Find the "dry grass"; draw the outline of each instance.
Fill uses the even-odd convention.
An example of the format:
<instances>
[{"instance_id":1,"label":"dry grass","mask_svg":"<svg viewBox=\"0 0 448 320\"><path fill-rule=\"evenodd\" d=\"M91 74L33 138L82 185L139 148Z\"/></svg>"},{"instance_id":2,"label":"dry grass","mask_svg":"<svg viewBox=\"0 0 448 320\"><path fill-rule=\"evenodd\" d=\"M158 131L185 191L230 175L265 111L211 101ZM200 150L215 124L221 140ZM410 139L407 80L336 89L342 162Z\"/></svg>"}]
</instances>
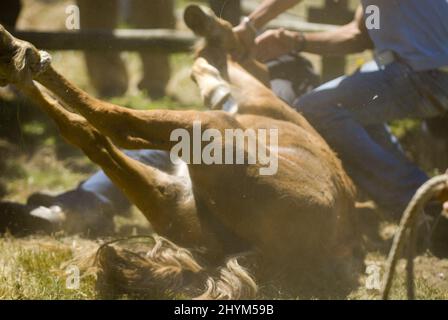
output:
<instances>
[{"instance_id":1,"label":"dry grass","mask_svg":"<svg viewBox=\"0 0 448 320\"><path fill-rule=\"evenodd\" d=\"M81 280L79 290L70 290L66 288L66 278L64 274L64 270L60 269L62 263L71 259L75 246L82 246L85 241L75 238L69 238L43 237L35 236L35 237L23 239L17 239L6 237L0 239L0 299L95 299L94 280L92 277L86 277Z\"/></svg>"},{"instance_id":2,"label":"dry grass","mask_svg":"<svg viewBox=\"0 0 448 320\"><path fill-rule=\"evenodd\" d=\"M95 289L95 279L91 276L81 277L80 289L72 290L66 287L67 276L64 267L74 256L76 252L89 250L97 243L76 237L53 237L35 236L30 238L16 239L7 237L0 239L0 299L95 299L100 298ZM448 299L448 261L428 256L419 256L416 264L417 268L416 287L418 299ZM261 284L265 287L263 299L312 299L316 298L343 299L379 299L379 293L375 290L367 290L364 284L366 280L366 275L361 275L359 279L359 287L351 292L347 297L341 297L333 289L325 288L326 281L319 279L312 280L321 288L318 296L309 296L309 288L299 288L293 293L285 293L273 284ZM392 299L406 299L406 294L404 278L404 260L399 264L399 272L391 295ZM370 254L367 262L384 263L384 255ZM167 294L156 296L115 296L115 298L149 298L153 299L166 298ZM183 296L176 297L183 299L189 297Z\"/></svg>"}]
</instances>

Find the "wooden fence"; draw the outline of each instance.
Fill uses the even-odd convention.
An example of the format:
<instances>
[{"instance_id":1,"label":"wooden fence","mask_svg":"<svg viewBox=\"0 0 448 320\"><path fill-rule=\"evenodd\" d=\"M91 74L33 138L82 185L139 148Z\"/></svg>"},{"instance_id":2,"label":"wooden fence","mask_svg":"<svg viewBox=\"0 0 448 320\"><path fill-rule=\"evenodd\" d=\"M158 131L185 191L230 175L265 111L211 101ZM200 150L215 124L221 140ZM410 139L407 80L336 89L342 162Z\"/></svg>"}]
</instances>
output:
<instances>
[{"instance_id":1,"label":"wooden fence","mask_svg":"<svg viewBox=\"0 0 448 320\"><path fill-rule=\"evenodd\" d=\"M189 52L196 39L192 33L174 30L156 29L141 30L135 29L118 29L110 32L106 31L55 32L29 31L11 31L15 36L21 39L31 42L39 48L49 50L104 50L127 51L156 50L168 53L185 52Z\"/></svg>"},{"instance_id":2,"label":"wooden fence","mask_svg":"<svg viewBox=\"0 0 448 320\"><path fill-rule=\"evenodd\" d=\"M112 31L88 31L84 30L77 32L53 32L12 30L13 34L19 38L29 41L40 48L48 50L92 50L125 51L140 51L144 50L159 51L167 53L174 53L189 52L196 41L195 36L189 32L185 31L158 29L143 30L133 29L119 29ZM307 15L310 21L306 21L302 17L289 13L284 14L270 23L267 28L274 28L283 27L287 29L308 32L328 31L333 29L337 26L325 23L343 24L354 15L348 8L348 0L325 0L325 6L321 8L310 8ZM345 72L345 57L323 57L323 79L333 78ZM259 2L253 0L243 0L243 11L251 12Z\"/></svg>"}]
</instances>

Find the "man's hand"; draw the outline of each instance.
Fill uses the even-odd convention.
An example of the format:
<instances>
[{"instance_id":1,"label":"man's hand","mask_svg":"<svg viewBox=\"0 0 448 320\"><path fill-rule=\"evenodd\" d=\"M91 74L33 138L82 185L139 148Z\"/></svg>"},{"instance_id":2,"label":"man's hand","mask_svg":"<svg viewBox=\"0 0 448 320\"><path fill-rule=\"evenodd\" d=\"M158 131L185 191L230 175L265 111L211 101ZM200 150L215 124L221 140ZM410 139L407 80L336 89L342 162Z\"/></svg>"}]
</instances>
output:
<instances>
[{"instance_id":1,"label":"man's hand","mask_svg":"<svg viewBox=\"0 0 448 320\"><path fill-rule=\"evenodd\" d=\"M270 21L276 17L301 1L302 0L264 0L249 16L251 27L244 21L233 30L239 39L241 45L240 52L233 53L234 59L243 59L248 57L253 53L254 47L254 42L256 35L256 30L258 30L264 26Z\"/></svg>"},{"instance_id":2,"label":"man's hand","mask_svg":"<svg viewBox=\"0 0 448 320\"><path fill-rule=\"evenodd\" d=\"M255 48L255 40L256 34L246 23L242 22L240 25L236 26L233 30L239 42L238 52L234 52L233 55L235 59L240 60L244 59L252 55Z\"/></svg>"},{"instance_id":3,"label":"man's hand","mask_svg":"<svg viewBox=\"0 0 448 320\"><path fill-rule=\"evenodd\" d=\"M274 59L280 56L294 51L296 48L303 47L303 43L299 43L305 39L296 32L289 31L282 28L280 29L267 31L255 39L255 56L259 61L264 62Z\"/></svg>"}]
</instances>

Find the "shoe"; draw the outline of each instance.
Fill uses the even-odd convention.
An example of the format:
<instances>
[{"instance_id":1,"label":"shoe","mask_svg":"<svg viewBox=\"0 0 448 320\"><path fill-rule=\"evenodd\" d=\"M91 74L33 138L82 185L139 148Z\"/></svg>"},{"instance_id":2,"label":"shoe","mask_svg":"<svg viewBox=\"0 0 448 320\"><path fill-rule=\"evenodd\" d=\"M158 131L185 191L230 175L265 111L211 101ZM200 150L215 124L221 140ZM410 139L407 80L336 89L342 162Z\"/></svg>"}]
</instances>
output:
<instances>
[{"instance_id":1,"label":"shoe","mask_svg":"<svg viewBox=\"0 0 448 320\"><path fill-rule=\"evenodd\" d=\"M41 208L41 210L36 212L44 217L50 216L54 219L57 215L56 211L60 210L64 217L64 221L60 227L69 234L76 234L80 233L94 237L109 235L115 233L115 225L113 220L114 212L112 207L99 200L95 194L78 188L58 195L54 195L43 193L34 193L28 199L27 204L32 207L37 208Z\"/></svg>"},{"instance_id":2,"label":"shoe","mask_svg":"<svg viewBox=\"0 0 448 320\"><path fill-rule=\"evenodd\" d=\"M56 230L55 225L50 221L42 217L31 215L33 208L29 206L11 202L0 202L0 234L9 233L15 236L25 236L37 233L43 233L50 234Z\"/></svg>"}]
</instances>

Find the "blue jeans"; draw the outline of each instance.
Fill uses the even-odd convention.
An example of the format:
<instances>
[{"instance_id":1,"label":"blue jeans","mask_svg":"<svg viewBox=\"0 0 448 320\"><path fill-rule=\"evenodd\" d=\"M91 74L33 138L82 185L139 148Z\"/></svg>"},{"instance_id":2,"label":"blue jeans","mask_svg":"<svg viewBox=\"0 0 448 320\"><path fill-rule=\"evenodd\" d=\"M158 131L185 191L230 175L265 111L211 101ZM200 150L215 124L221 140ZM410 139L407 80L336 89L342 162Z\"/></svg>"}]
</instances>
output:
<instances>
[{"instance_id":1,"label":"blue jeans","mask_svg":"<svg viewBox=\"0 0 448 320\"><path fill-rule=\"evenodd\" d=\"M131 204L119 188L115 186L103 171L99 171L93 175L79 186L80 190L94 193L101 202L110 207L114 208L116 212L124 212L130 208ZM157 150L139 150L137 151L134 150L125 152L128 156L143 163L151 166L167 173L172 173L173 166L168 152ZM61 198L64 194L58 196ZM68 207L72 205L67 203Z\"/></svg>"},{"instance_id":2,"label":"blue jeans","mask_svg":"<svg viewBox=\"0 0 448 320\"><path fill-rule=\"evenodd\" d=\"M352 75L342 77L327 83L293 102L295 109L304 115L329 144L338 155L355 184L381 206L396 214L401 213L418 188L428 179L427 175L405 157L397 141L385 124L390 121L407 118L425 119L438 116L448 111L448 73L437 71L414 72L405 64L398 62L393 63L379 70L375 62L369 62Z\"/></svg>"}]
</instances>

